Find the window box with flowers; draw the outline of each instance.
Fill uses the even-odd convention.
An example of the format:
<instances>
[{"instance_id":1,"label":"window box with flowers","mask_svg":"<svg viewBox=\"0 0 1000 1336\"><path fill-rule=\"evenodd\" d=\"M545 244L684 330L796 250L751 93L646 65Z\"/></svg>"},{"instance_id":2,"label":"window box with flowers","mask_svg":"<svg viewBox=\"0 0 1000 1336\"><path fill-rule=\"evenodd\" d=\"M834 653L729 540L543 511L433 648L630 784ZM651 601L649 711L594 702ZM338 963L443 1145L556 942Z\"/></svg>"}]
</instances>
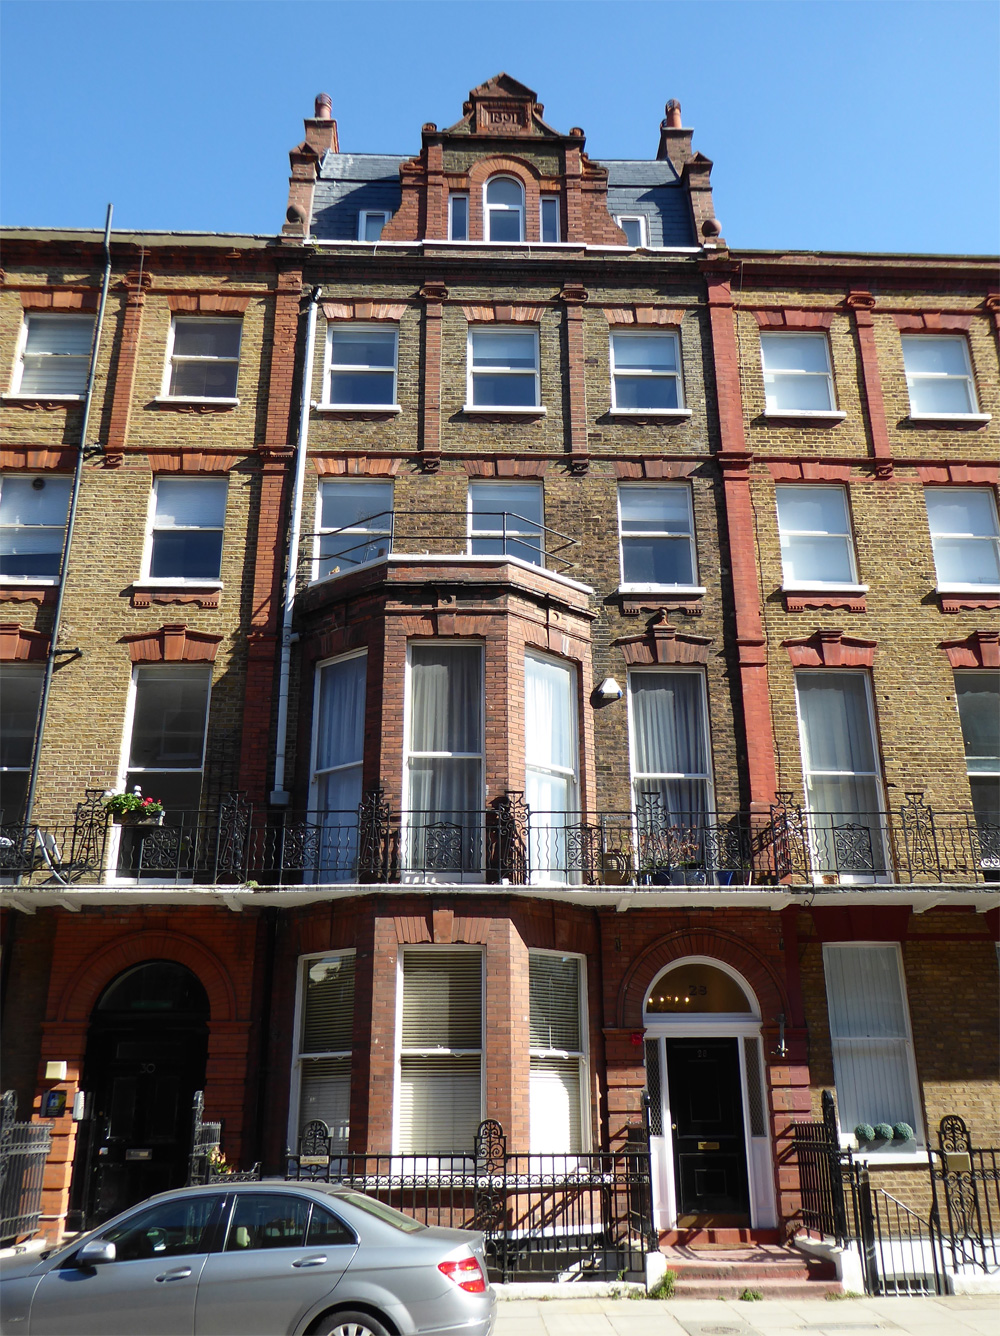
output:
<instances>
[{"instance_id":1,"label":"window box with flowers","mask_svg":"<svg viewBox=\"0 0 1000 1336\"><path fill-rule=\"evenodd\" d=\"M151 797L144 797L138 792L130 793L113 793L108 796L104 805L104 811L111 816L114 825L135 825L158 826L162 825L165 812L163 805L157 800Z\"/></svg>"}]
</instances>

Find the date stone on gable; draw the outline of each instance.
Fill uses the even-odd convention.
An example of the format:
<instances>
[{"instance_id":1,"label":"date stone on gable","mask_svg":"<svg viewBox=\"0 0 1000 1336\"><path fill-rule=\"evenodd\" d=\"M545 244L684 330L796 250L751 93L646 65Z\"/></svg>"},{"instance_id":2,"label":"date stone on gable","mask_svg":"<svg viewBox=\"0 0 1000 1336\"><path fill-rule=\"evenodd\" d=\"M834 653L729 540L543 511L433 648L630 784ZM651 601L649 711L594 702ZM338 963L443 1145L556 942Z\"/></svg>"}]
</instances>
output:
<instances>
[{"instance_id":1,"label":"date stone on gable","mask_svg":"<svg viewBox=\"0 0 1000 1336\"><path fill-rule=\"evenodd\" d=\"M493 135L504 137L555 134L541 119L544 108L537 100L535 92L504 73L500 73L482 85L470 91L469 100L463 104L463 122L451 129L458 130L460 125L466 133Z\"/></svg>"}]
</instances>

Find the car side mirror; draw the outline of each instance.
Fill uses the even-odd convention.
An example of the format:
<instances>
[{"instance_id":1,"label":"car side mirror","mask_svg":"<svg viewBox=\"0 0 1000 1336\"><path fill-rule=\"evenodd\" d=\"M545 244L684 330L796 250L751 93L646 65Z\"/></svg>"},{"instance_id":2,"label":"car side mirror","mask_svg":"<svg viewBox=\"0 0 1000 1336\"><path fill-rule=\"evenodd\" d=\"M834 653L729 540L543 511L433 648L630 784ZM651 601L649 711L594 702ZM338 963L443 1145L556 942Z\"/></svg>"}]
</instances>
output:
<instances>
[{"instance_id":1,"label":"car side mirror","mask_svg":"<svg viewBox=\"0 0 1000 1336\"><path fill-rule=\"evenodd\" d=\"M116 1247L115 1243L101 1239L96 1239L84 1244L76 1255L76 1264L81 1267L89 1267L116 1261Z\"/></svg>"}]
</instances>

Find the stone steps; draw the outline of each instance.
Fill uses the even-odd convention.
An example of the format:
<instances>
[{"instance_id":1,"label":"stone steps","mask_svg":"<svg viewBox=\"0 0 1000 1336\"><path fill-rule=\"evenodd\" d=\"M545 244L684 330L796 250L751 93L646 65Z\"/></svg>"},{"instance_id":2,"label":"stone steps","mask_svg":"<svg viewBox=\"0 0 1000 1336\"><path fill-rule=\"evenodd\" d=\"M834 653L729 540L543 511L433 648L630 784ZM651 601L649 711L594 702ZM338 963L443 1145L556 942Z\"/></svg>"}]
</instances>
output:
<instances>
[{"instance_id":1,"label":"stone steps","mask_svg":"<svg viewBox=\"0 0 1000 1336\"><path fill-rule=\"evenodd\" d=\"M774 1245L758 1245L753 1247L702 1250L683 1246L661 1248L668 1269L676 1274L675 1295L680 1298L737 1299L747 1290L754 1291L769 1299L793 1299L821 1297L827 1293L840 1293L842 1288L832 1263L810 1258L794 1250Z\"/></svg>"}]
</instances>

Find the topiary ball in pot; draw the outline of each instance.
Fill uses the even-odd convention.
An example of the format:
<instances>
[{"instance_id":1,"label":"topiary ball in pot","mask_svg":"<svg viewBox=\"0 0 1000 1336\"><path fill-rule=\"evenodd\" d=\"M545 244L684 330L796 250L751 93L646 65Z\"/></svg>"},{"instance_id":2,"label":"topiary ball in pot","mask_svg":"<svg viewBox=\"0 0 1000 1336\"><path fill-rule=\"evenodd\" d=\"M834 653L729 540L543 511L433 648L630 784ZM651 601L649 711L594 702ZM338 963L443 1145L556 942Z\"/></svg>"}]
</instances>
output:
<instances>
[{"instance_id":1,"label":"topiary ball in pot","mask_svg":"<svg viewBox=\"0 0 1000 1336\"><path fill-rule=\"evenodd\" d=\"M893 1125L893 1140L901 1142L908 1142L914 1140L914 1130L907 1122L901 1121Z\"/></svg>"},{"instance_id":2,"label":"topiary ball in pot","mask_svg":"<svg viewBox=\"0 0 1000 1336\"><path fill-rule=\"evenodd\" d=\"M894 1135L894 1130L891 1124L880 1122L874 1129L876 1138L883 1140L892 1140Z\"/></svg>"},{"instance_id":3,"label":"topiary ball in pot","mask_svg":"<svg viewBox=\"0 0 1000 1336\"><path fill-rule=\"evenodd\" d=\"M875 1140L876 1134L875 1129L869 1124L860 1124L855 1127L854 1132L857 1141L861 1144Z\"/></svg>"}]
</instances>

